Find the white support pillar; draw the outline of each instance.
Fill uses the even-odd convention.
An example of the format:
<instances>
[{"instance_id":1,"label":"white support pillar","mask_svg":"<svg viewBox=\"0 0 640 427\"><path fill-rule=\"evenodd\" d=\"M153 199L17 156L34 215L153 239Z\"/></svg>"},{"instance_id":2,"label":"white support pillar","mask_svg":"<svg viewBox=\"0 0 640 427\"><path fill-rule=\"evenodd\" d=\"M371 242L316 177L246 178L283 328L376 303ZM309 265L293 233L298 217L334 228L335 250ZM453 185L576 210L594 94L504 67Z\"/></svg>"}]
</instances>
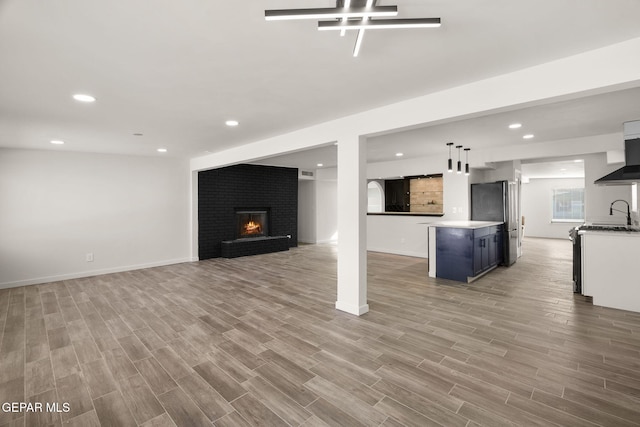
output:
<instances>
[{"instance_id":1,"label":"white support pillar","mask_svg":"<svg viewBox=\"0 0 640 427\"><path fill-rule=\"evenodd\" d=\"M350 313L358 316L368 312L367 293L366 212L367 208L366 173L366 138L355 135L338 138L338 249L337 294L336 309Z\"/></svg>"}]
</instances>

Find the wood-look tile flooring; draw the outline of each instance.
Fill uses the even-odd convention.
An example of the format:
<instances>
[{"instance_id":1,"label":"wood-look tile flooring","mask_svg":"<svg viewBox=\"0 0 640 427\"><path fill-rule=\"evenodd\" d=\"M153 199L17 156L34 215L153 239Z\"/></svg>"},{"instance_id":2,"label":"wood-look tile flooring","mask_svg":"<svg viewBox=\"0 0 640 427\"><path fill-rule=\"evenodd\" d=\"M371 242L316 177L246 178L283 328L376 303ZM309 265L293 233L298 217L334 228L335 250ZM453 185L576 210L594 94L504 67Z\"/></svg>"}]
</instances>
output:
<instances>
[{"instance_id":1,"label":"wood-look tile flooring","mask_svg":"<svg viewBox=\"0 0 640 427\"><path fill-rule=\"evenodd\" d=\"M524 247L525 255L512 268L501 268L470 285L427 279L426 260L378 253L369 253L369 313L359 318L335 310L336 250L333 246L302 246L288 252L234 259L218 259L0 291L0 402L68 402L70 412L13 414L0 412L0 425L21 426L226 426L489 426L512 425L623 426L640 425L640 314L596 307L571 291L571 242L528 238Z\"/></svg>"}]
</instances>

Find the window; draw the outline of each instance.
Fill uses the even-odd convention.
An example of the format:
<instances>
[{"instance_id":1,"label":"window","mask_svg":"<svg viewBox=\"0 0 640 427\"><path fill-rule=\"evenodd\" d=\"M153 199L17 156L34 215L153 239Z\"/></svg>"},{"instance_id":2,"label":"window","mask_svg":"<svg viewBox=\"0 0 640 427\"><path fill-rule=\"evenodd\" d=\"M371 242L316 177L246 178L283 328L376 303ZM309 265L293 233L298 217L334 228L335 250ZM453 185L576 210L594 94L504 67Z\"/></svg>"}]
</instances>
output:
<instances>
[{"instance_id":1,"label":"window","mask_svg":"<svg viewBox=\"0 0 640 427\"><path fill-rule=\"evenodd\" d=\"M576 221L584 221L584 188L570 188L566 189L557 189L553 190L553 206L552 221L556 221L560 222L565 221L569 222Z\"/></svg>"}]
</instances>

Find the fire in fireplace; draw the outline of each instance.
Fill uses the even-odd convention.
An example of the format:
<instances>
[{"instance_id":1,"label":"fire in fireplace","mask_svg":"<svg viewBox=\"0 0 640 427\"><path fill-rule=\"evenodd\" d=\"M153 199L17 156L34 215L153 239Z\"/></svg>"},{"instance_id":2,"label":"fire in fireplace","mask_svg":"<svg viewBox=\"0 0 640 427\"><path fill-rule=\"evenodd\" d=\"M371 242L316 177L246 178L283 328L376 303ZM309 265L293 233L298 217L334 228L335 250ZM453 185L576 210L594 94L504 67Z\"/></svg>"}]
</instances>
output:
<instances>
[{"instance_id":1,"label":"fire in fireplace","mask_svg":"<svg viewBox=\"0 0 640 427\"><path fill-rule=\"evenodd\" d=\"M268 210L242 210L240 211L236 211L237 225L236 234L236 238L247 238L268 236Z\"/></svg>"}]
</instances>

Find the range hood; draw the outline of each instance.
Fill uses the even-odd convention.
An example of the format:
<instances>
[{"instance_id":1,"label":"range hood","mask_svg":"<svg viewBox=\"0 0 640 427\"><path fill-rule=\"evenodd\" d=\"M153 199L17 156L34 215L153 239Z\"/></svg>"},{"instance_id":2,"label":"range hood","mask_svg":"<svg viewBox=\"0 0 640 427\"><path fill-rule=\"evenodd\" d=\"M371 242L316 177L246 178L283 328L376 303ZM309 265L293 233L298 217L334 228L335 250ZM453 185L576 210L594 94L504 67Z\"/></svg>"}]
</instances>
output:
<instances>
[{"instance_id":1,"label":"range hood","mask_svg":"<svg viewBox=\"0 0 640 427\"><path fill-rule=\"evenodd\" d=\"M640 120L627 122L623 123L623 132L625 140L625 166L595 181L594 184L605 185L614 185L631 184L635 182L640 182Z\"/></svg>"}]
</instances>

